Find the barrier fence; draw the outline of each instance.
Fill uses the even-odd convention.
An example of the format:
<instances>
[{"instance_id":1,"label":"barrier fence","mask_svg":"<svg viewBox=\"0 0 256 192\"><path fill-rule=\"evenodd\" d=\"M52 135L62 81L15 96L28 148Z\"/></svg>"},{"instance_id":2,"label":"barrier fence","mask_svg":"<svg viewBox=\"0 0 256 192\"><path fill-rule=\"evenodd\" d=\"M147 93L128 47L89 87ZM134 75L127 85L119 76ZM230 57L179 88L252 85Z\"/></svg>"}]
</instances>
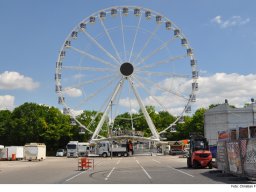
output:
<instances>
[{"instance_id":1,"label":"barrier fence","mask_svg":"<svg viewBox=\"0 0 256 192\"><path fill-rule=\"evenodd\" d=\"M236 135L235 130L227 130L228 134L224 134L223 131L219 134L219 139L217 143L217 156L216 160L217 164L217 168L225 173L229 173L238 176L251 178L256 179L256 139L255 135L251 134L252 138L247 134L245 134L245 128L240 128L244 130L239 130L239 135ZM227 137L223 138L223 135L227 135ZM249 133L249 128L247 132Z\"/></svg>"}]
</instances>

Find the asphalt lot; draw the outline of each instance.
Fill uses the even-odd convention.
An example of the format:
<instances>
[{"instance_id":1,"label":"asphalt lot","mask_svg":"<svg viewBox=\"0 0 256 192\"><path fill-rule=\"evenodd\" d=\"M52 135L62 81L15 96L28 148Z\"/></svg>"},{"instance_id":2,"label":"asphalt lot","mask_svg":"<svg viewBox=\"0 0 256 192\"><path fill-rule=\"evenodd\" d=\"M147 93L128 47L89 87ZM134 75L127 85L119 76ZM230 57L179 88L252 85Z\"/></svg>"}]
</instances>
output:
<instances>
[{"instance_id":1,"label":"asphalt lot","mask_svg":"<svg viewBox=\"0 0 256 192\"><path fill-rule=\"evenodd\" d=\"M186 167L186 159L175 156L135 156L131 157L123 157L103 158L97 157L93 158L95 165L94 169L84 170L78 170L78 158L54 157L47 157L47 159L43 161L0 161L0 183L3 184L256 184L256 181L249 181L244 178L239 178L229 175L221 174L215 169L190 169Z\"/></svg>"}]
</instances>

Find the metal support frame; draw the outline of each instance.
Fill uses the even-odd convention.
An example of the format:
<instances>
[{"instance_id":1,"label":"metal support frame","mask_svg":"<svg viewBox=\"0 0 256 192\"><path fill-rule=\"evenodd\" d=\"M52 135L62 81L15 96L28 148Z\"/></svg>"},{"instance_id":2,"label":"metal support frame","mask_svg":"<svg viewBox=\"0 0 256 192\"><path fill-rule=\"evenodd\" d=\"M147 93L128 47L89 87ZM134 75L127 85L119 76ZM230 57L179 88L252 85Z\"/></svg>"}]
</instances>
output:
<instances>
[{"instance_id":1,"label":"metal support frame","mask_svg":"<svg viewBox=\"0 0 256 192\"><path fill-rule=\"evenodd\" d=\"M108 114L113 102L115 99L118 93L122 87L124 82L124 78L122 78L117 85L109 102L108 103L108 104L104 112L102 117L101 118L101 119L96 128L91 139L92 140L96 139L96 138L98 135L103 125L107 115Z\"/></svg>"},{"instance_id":2,"label":"metal support frame","mask_svg":"<svg viewBox=\"0 0 256 192\"><path fill-rule=\"evenodd\" d=\"M138 102L141 109L145 117L147 123L150 129L152 134L155 139L160 140L160 137L153 122L150 117L140 97L138 93L136 88L135 87L133 82L130 77L128 79L131 86Z\"/></svg>"}]
</instances>

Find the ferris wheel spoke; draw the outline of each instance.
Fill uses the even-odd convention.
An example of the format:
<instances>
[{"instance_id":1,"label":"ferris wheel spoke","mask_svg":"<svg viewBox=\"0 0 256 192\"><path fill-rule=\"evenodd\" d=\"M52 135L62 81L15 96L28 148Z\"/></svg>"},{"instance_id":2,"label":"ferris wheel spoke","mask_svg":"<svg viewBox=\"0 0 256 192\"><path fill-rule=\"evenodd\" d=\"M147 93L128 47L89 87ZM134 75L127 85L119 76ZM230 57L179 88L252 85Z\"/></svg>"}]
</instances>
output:
<instances>
[{"instance_id":1,"label":"ferris wheel spoke","mask_svg":"<svg viewBox=\"0 0 256 192\"><path fill-rule=\"evenodd\" d=\"M105 61L102 59L98 57L86 52L81 50L74 47L70 47L71 49L87 57L91 59L99 62L104 64L108 66L111 66L112 68L116 67L116 66L106 61Z\"/></svg>"},{"instance_id":2,"label":"ferris wheel spoke","mask_svg":"<svg viewBox=\"0 0 256 192\"><path fill-rule=\"evenodd\" d=\"M95 38L90 35L87 31L83 30L83 32L92 42L96 44L96 46L102 50L108 57L115 61L116 64L120 65L120 62L110 53L99 43L98 42Z\"/></svg>"},{"instance_id":3,"label":"ferris wheel spoke","mask_svg":"<svg viewBox=\"0 0 256 192\"><path fill-rule=\"evenodd\" d=\"M100 112L101 114L103 110L106 106L106 104L110 99L112 95L112 92L111 95L108 96L106 100L105 98L105 100L101 106L96 114L92 119L89 124L88 127L89 128L92 126L96 119L100 114Z\"/></svg>"},{"instance_id":4,"label":"ferris wheel spoke","mask_svg":"<svg viewBox=\"0 0 256 192\"><path fill-rule=\"evenodd\" d=\"M157 48L154 50L149 54L141 59L142 60L138 63L137 67L141 65L150 58L166 47L173 41L177 38L174 37L165 42Z\"/></svg>"},{"instance_id":5,"label":"ferris wheel spoke","mask_svg":"<svg viewBox=\"0 0 256 192\"><path fill-rule=\"evenodd\" d=\"M122 62L122 60L119 54L119 52L118 52L116 47L108 31L108 30L105 25L103 21L103 20L100 19L100 22L109 40L116 54L116 55L118 58L120 65Z\"/></svg>"},{"instance_id":6,"label":"ferris wheel spoke","mask_svg":"<svg viewBox=\"0 0 256 192\"><path fill-rule=\"evenodd\" d=\"M116 71L115 69L103 68L92 67L76 66L65 66L61 67L64 69L75 70L84 70L88 71L103 72L112 72Z\"/></svg>"},{"instance_id":7,"label":"ferris wheel spoke","mask_svg":"<svg viewBox=\"0 0 256 192\"><path fill-rule=\"evenodd\" d=\"M132 46L129 58L129 63L131 60L131 56L132 58L134 46L137 38L138 31L140 27L141 20L142 16L142 14L140 14L140 16L137 26L136 31L134 37L133 43Z\"/></svg>"},{"instance_id":8,"label":"ferris wheel spoke","mask_svg":"<svg viewBox=\"0 0 256 192\"><path fill-rule=\"evenodd\" d=\"M171 73L163 72L155 72L147 71L137 70L138 73L143 73L143 75L150 76L160 76L173 77L188 78L191 76L189 75L184 75Z\"/></svg>"},{"instance_id":9,"label":"ferris wheel spoke","mask_svg":"<svg viewBox=\"0 0 256 192\"><path fill-rule=\"evenodd\" d=\"M138 80L139 79L141 80L139 81L146 82L150 87L154 86L159 90L165 92L165 93L169 93L173 95L178 96L178 97L183 99L187 101L189 101L189 99L187 97L176 91L166 89L160 86L153 81L148 78L145 78L136 76Z\"/></svg>"},{"instance_id":10,"label":"ferris wheel spoke","mask_svg":"<svg viewBox=\"0 0 256 192\"><path fill-rule=\"evenodd\" d=\"M173 56L163 60L157 62L152 64L142 66L137 68L138 70L152 68L156 67L163 64L169 64L177 60L183 59L188 57L186 53L185 55L182 55L173 57Z\"/></svg>"},{"instance_id":11,"label":"ferris wheel spoke","mask_svg":"<svg viewBox=\"0 0 256 192\"><path fill-rule=\"evenodd\" d=\"M125 62L127 60L126 47L124 33L124 28L122 16L122 15L121 11L119 15L120 17L121 24L122 38L123 44L124 58Z\"/></svg>"},{"instance_id":12,"label":"ferris wheel spoke","mask_svg":"<svg viewBox=\"0 0 256 192\"><path fill-rule=\"evenodd\" d=\"M111 78L112 76L113 78L113 73L112 75L108 75L101 77L85 81L81 82L78 84L73 85L69 86L71 88L69 89L76 88L81 88L82 86L92 84L97 82L100 81ZM67 91L69 88L66 88Z\"/></svg>"},{"instance_id":13,"label":"ferris wheel spoke","mask_svg":"<svg viewBox=\"0 0 256 192\"><path fill-rule=\"evenodd\" d=\"M139 52L138 54L132 63L134 63L139 59L141 55L149 44L152 39L155 35L160 27L160 25L157 25L154 30L152 34L151 32L151 34L147 40L142 48Z\"/></svg>"},{"instance_id":14,"label":"ferris wheel spoke","mask_svg":"<svg viewBox=\"0 0 256 192\"><path fill-rule=\"evenodd\" d=\"M161 103L157 98L158 97L156 97L151 94L150 93L148 88L146 87L145 86L138 78L135 77L137 76L133 76L136 81L137 79L137 81L139 85L140 86L141 86L146 93L151 97L149 98L153 98L159 105L160 106L166 111L168 111L164 105L162 104Z\"/></svg>"},{"instance_id":15,"label":"ferris wheel spoke","mask_svg":"<svg viewBox=\"0 0 256 192\"><path fill-rule=\"evenodd\" d=\"M106 81L108 82L103 85L105 86L103 86L98 89L93 93L89 95L80 102L75 108L76 109L84 104L95 97L96 96L103 91L113 84L114 80L118 77L116 76L118 75L114 76L108 81Z\"/></svg>"}]
</instances>

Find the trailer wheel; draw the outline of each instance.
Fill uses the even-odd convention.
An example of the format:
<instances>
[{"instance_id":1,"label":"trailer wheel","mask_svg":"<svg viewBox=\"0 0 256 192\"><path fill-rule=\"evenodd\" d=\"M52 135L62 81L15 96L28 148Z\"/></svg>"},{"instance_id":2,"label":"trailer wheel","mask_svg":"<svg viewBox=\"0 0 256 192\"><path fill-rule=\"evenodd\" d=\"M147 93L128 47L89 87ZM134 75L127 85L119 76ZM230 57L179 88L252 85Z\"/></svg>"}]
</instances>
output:
<instances>
[{"instance_id":1,"label":"trailer wheel","mask_svg":"<svg viewBox=\"0 0 256 192\"><path fill-rule=\"evenodd\" d=\"M127 157L128 155L128 153L126 151L124 154L124 157Z\"/></svg>"},{"instance_id":2,"label":"trailer wheel","mask_svg":"<svg viewBox=\"0 0 256 192\"><path fill-rule=\"evenodd\" d=\"M120 153L118 153L117 156L120 157L123 155Z\"/></svg>"},{"instance_id":3,"label":"trailer wheel","mask_svg":"<svg viewBox=\"0 0 256 192\"><path fill-rule=\"evenodd\" d=\"M105 151L102 155L102 157L106 158L107 157L107 153Z\"/></svg>"}]
</instances>

